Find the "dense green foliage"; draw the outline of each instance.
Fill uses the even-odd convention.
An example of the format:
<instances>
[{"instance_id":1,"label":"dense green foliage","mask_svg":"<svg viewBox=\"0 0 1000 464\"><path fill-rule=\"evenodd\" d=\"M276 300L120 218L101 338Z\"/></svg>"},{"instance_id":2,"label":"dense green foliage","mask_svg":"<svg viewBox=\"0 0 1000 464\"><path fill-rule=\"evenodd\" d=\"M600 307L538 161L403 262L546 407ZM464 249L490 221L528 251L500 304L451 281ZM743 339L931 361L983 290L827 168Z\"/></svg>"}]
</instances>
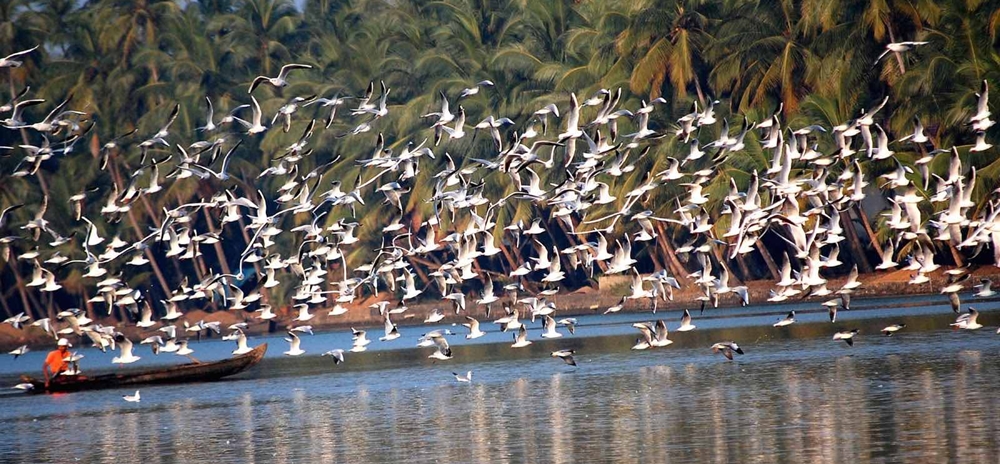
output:
<instances>
[{"instance_id":1,"label":"dense green foliage","mask_svg":"<svg viewBox=\"0 0 1000 464\"><path fill-rule=\"evenodd\" d=\"M913 115L919 115L936 147L969 144L975 137L965 123L973 109L980 82L1000 83L1000 4L973 0L757 0L534 1L523 0L306 0L301 11L291 0L211 0L192 2L145 0L0 0L0 56L42 44L20 68L0 70L6 97L31 84L31 96L48 100L28 113L35 119L72 94L72 108L91 113L95 128L74 154L45 163L34 176L2 177L0 207L26 202L11 221L22 223L32 218L44 195L49 195L47 219L65 235L86 230L73 216L68 198L89 188L99 189L92 198L103 198L140 164L140 150L130 145L114 155L107 170L98 169L98 149L112 137L136 129L143 135L156 131L177 102L181 112L172 131L185 136L204 123L206 94L214 102L217 115L250 100L245 90L256 74L274 75L282 64L294 61L311 65L280 92L270 87L256 94L266 115L271 115L292 95L359 95L372 80L391 86L390 119L377 129L399 150L406 142L434 138L421 115L438 107L440 90L454 98L460 89L482 79L491 79L497 86L462 101L472 125L491 114L525 123L533 111L551 102L563 103L571 90L585 99L601 88L625 88L621 106L631 108L662 95L669 104L654 114L650 126L665 131L697 101L703 106L718 98L720 119L737 114L760 120L782 104L788 126L841 124L889 95L887 130L895 140L908 133ZM242 193L251 197L259 173L298 136L310 116L322 121L326 110L311 106L287 134L275 129L242 147L230 168ZM99 224L102 234L130 240L158 224L161 208L214 195L213 186L189 178L134 206L129 218L116 224ZM336 139L353 124L343 120L314 137L312 155L300 163L303 172L341 156L331 175L350 184L361 169L351 161L369 155L375 135ZM713 203L724 197L731 177L744 189L753 169L766 169L769 157L749 138L747 153L730 159L709 186ZM417 175L405 217L416 225L431 214L431 204L420 201L433 191L431 163ZM979 168L974 200L982 201L1000 178L1000 164L993 149L966 160ZM47 305L19 291L14 276L31 268L6 262L1 295L10 308ZM210 251L201 265L158 260L171 289L183 276L227 267ZM645 172L662 169L665 156L688 148L667 138L660 142L625 183L637 186ZM86 290L77 270L60 276L66 306L82 306ZM447 147L456 160L492 156L482 138ZM375 201L362 205L357 217L363 227L372 227L391 206ZM886 43L907 40L929 41L928 45L906 54L890 54L875 64ZM239 253L245 243L236 228L225 232L220 253ZM535 215L527 202L498 216L500 225ZM34 135L2 129L0 145L40 142ZM128 275L130 282L146 281L153 292L164 293L149 272ZM366 253L379 244L380 236L364 236L352 253ZM761 263L750 263L743 278L770 277ZM0 159L0 171L13 173L21 155ZM643 259L658 266L667 258L651 248ZM677 189L657 202L664 211L672 209ZM872 177L895 166L886 161L869 168ZM884 240L888 232L874 216L871 224ZM819 139L820 151L832 152L832 139ZM86 204L86 216L97 216L100 204ZM175 155L170 149L151 151L156 159ZM910 163L917 155L899 151L898 158ZM330 225L343 216L340 212L324 219ZM493 182L487 189L516 188ZM946 170L946 159L932 168ZM197 224L201 231L219 224ZM492 199L505 192L486 191ZM633 123L622 121L624 133Z\"/></svg>"}]
</instances>

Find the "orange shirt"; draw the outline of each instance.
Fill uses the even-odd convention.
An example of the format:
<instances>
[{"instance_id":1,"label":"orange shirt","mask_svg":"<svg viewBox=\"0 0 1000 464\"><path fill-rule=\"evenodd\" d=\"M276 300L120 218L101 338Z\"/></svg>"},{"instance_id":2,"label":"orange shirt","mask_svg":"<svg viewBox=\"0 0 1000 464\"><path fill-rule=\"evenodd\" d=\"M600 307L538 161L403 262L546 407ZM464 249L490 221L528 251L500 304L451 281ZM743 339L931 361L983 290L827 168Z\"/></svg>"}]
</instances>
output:
<instances>
[{"instance_id":1,"label":"orange shirt","mask_svg":"<svg viewBox=\"0 0 1000 464\"><path fill-rule=\"evenodd\" d=\"M58 373L67 370L69 366L67 364L64 360L68 353L69 352L64 353L57 349L57 350L52 351L47 355L44 366L48 366L52 373Z\"/></svg>"}]
</instances>

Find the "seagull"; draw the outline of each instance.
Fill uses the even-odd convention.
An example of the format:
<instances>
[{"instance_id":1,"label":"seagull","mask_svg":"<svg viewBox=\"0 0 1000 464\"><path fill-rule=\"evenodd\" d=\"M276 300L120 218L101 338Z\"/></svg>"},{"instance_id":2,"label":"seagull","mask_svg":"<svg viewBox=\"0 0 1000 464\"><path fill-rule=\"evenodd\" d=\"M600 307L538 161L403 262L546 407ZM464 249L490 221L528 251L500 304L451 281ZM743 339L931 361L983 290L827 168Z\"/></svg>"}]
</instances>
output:
<instances>
[{"instance_id":1,"label":"seagull","mask_svg":"<svg viewBox=\"0 0 1000 464\"><path fill-rule=\"evenodd\" d=\"M20 356L25 354L30 351L29 347L27 345L23 345L18 348L14 350L9 352L10 355L13 355L15 360Z\"/></svg>"},{"instance_id":2,"label":"seagull","mask_svg":"<svg viewBox=\"0 0 1000 464\"><path fill-rule=\"evenodd\" d=\"M546 314L543 319L543 329L542 338L558 338L564 336L556 330L557 324L554 318Z\"/></svg>"},{"instance_id":3,"label":"seagull","mask_svg":"<svg viewBox=\"0 0 1000 464\"><path fill-rule=\"evenodd\" d=\"M128 364L133 363L141 359L140 357L133 354L133 344L130 339L119 333L115 335L115 340L120 349L120 355L112 359L112 364Z\"/></svg>"},{"instance_id":4,"label":"seagull","mask_svg":"<svg viewBox=\"0 0 1000 464\"><path fill-rule=\"evenodd\" d=\"M440 360L447 360L452 358L452 351L448 343L443 334L436 333L434 334L429 334L431 339L437 346L435 352L428 356L428 358Z\"/></svg>"},{"instance_id":5,"label":"seagull","mask_svg":"<svg viewBox=\"0 0 1000 464\"><path fill-rule=\"evenodd\" d=\"M527 339L527 332L525 326L521 325L518 332L514 337L515 342L511 346L514 348L518 348L525 347L533 343Z\"/></svg>"},{"instance_id":6,"label":"seagull","mask_svg":"<svg viewBox=\"0 0 1000 464\"><path fill-rule=\"evenodd\" d=\"M982 278L979 283L974 288L979 290L972 296L979 298L984 298L992 296L996 294L997 292L991 289L992 281L988 278Z\"/></svg>"},{"instance_id":7,"label":"seagull","mask_svg":"<svg viewBox=\"0 0 1000 464\"><path fill-rule=\"evenodd\" d=\"M141 399L139 390L136 390L134 394L132 395L123 395L122 398L127 402L132 402L136 403L140 402Z\"/></svg>"},{"instance_id":8,"label":"seagull","mask_svg":"<svg viewBox=\"0 0 1000 464\"><path fill-rule=\"evenodd\" d=\"M21 312L16 315L8 318L3 321L4 324L9 324L16 329L20 329L24 323L30 321L30 317L26 316L24 312Z\"/></svg>"},{"instance_id":9,"label":"seagull","mask_svg":"<svg viewBox=\"0 0 1000 464\"><path fill-rule=\"evenodd\" d=\"M459 99L475 95L479 93L481 87L487 86L491 87L495 84L489 80L483 80L475 84L473 87L464 89L458 97Z\"/></svg>"},{"instance_id":10,"label":"seagull","mask_svg":"<svg viewBox=\"0 0 1000 464\"><path fill-rule=\"evenodd\" d=\"M367 345L371 343L371 340L368 339L365 331L352 328L353 345L350 351L353 352L361 352L366 350Z\"/></svg>"},{"instance_id":11,"label":"seagull","mask_svg":"<svg viewBox=\"0 0 1000 464\"><path fill-rule=\"evenodd\" d=\"M909 51L919 46L925 45L929 43L925 41L919 42L908 41L906 42L902 42L890 43L885 46L885 51L881 54L878 57L875 61L876 64L890 52L897 53L901 53Z\"/></svg>"},{"instance_id":12,"label":"seagull","mask_svg":"<svg viewBox=\"0 0 1000 464\"><path fill-rule=\"evenodd\" d=\"M379 341L389 341L394 340L400 337L401 335L396 325L392 323L387 312L385 316L384 327L384 331L385 335L379 338Z\"/></svg>"},{"instance_id":13,"label":"seagull","mask_svg":"<svg viewBox=\"0 0 1000 464\"><path fill-rule=\"evenodd\" d=\"M284 339L291 344L289 350L282 353L288 356L300 356L306 352L300 348L301 340L293 331L289 330L287 333L291 338Z\"/></svg>"},{"instance_id":14,"label":"seagull","mask_svg":"<svg viewBox=\"0 0 1000 464\"><path fill-rule=\"evenodd\" d=\"M844 331L838 332L833 335L833 340L844 340L849 346L853 346L854 342L853 341L854 336L861 332L857 329L853 329L849 331Z\"/></svg>"},{"instance_id":15,"label":"seagull","mask_svg":"<svg viewBox=\"0 0 1000 464\"><path fill-rule=\"evenodd\" d=\"M789 325L795 322L795 311L790 311L784 318L780 319L772 325L775 327L781 327Z\"/></svg>"},{"instance_id":16,"label":"seagull","mask_svg":"<svg viewBox=\"0 0 1000 464\"><path fill-rule=\"evenodd\" d=\"M575 350L569 349L571 350L559 350L552 352L550 356L555 358L559 358L567 364L573 366L578 366L573 356L575 354Z\"/></svg>"},{"instance_id":17,"label":"seagull","mask_svg":"<svg viewBox=\"0 0 1000 464\"><path fill-rule=\"evenodd\" d=\"M470 316L466 316L466 319L470 322L462 324L469 329L470 333L466 335L466 339L475 339L481 337L486 334L480 328L480 324L478 320Z\"/></svg>"},{"instance_id":18,"label":"seagull","mask_svg":"<svg viewBox=\"0 0 1000 464\"><path fill-rule=\"evenodd\" d=\"M898 324L893 324L883 328L881 332L886 336L892 336L894 333L899 331L906 327L906 324L900 323L896 323Z\"/></svg>"},{"instance_id":19,"label":"seagull","mask_svg":"<svg viewBox=\"0 0 1000 464\"><path fill-rule=\"evenodd\" d=\"M14 59L32 52L40 46L37 45L29 49L13 53L3 58L0 58L0 68L16 68L21 66L24 62Z\"/></svg>"},{"instance_id":20,"label":"seagull","mask_svg":"<svg viewBox=\"0 0 1000 464\"><path fill-rule=\"evenodd\" d=\"M950 326L960 329L970 330L974 330L984 327L976 321L979 315L978 311L971 307L970 306L967 313L962 314L957 318L955 323L950 324Z\"/></svg>"},{"instance_id":21,"label":"seagull","mask_svg":"<svg viewBox=\"0 0 1000 464\"><path fill-rule=\"evenodd\" d=\"M294 69L312 69L311 65L292 63L282 66L277 76L273 78L265 76L258 76L253 80L251 85L248 90L248 94L251 94L258 85L262 83L266 83L277 88L281 88L289 85L286 79L289 72Z\"/></svg>"},{"instance_id":22,"label":"seagull","mask_svg":"<svg viewBox=\"0 0 1000 464\"><path fill-rule=\"evenodd\" d=\"M712 347L712 351L716 353L721 352L725 357L731 361L733 360L733 352L743 355L744 353L742 349L734 342L728 341L730 342L723 342L715 343Z\"/></svg>"},{"instance_id":23,"label":"seagull","mask_svg":"<svg viewBox=\"0 0 1000 464\"><path fill-rule=\"evenodd\" d=\"M683 315L681 319L681 325L675 331L682 332L690 331L696 328L696 326L692 324L692 318L688 310L685 309Z\"/></svg>"},{"instance_id":24,"label":"seagull","mask_svg":"<svg viewBox=\"0 0 1000 464\"><path fill-rule=\"evenodd\" d=\"M232 352L232 354L237 356L245 354L251 352L253 349L248 346L247 342L247 338L245 334L242 330L237 330L237 349Z\"/></svg>"},{"instance_id":25,"label":"seagull","mask_svg":"<svg viewBox=\"0 0 1000 464\"><path fill-rule=\"evenodd\" d=\"M461 375L457 373L453 372L452 373L452 374L458 382L464 382L466 383L471 382L472 378L472 371L468 371L465 375Z\"/></svg>"},{"instance_id":26,"label":"seagull","mask_svg":"<svg viewBox=\"0 0 1000 464\"><path fill-rule=\"evenodd\" d=\"M340 349L336 349L325 352L320 356L331 356L336 366L337 365L345 362L344 354L344 350Z\"/></svg>"}]
</instances>

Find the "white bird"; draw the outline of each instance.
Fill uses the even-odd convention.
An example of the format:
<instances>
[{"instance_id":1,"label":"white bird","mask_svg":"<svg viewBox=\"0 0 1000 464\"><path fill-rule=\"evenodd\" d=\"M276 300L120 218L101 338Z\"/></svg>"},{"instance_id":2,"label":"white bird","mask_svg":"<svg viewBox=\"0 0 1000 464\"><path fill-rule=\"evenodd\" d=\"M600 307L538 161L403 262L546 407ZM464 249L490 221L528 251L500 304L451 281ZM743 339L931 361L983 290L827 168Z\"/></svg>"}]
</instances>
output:
<instances>
[{"instance_id":1,"label":"white bird","mask_svg":"<svg viewBox=\"0 0 1000 464\"><path fill-rule=\"evenodd\" d=\"M133 344L130 339L121 334L116 334L115 339L120 349L120 355L112 359L112 364L128 364L133 363L141 359L140 357L133 354Z\"/></svg>"},{"instance_id":2,"label":"white bird","mask_svg":"<svg viewBox=\"0 0 1000 464\"><path fill-rule=\"evenodd\" d=\"M259 84L266 83L277 88L281 88L288 85L287 76L290 71L296 69L312 69L311 65L292 63L282 66L277 76L273 78L265 76L258 76L253 80L251 85L248 90L248 94L251 94Z\"/></svg>"},{"instance_id":3,"label":"white bird","mask_svg":"<svg viewBox=\"0 0 1000 464\"><path fill-rule=\"evenodd\" d=\"M970 330L974 330L984 327L976 321L979 315L978 311L971 307L970 306L967 313L962 314L957 318L955 323L950 324L950 326L960 329Z\"/></svg>"},{"instance_id":4,"label":"white bird","mask_svg":"<svg viewBox=\"0 0 1000 464\"><path fill-rule=\"evenodd\" d=\"M575 350L569 349L571 350L558 350L551 353L550 356L552 357L561 359L565 364L573 366L578 366L573 356L575 354Z\"/></svg>"},{"instance_id":5,"label":"white bird","mask_svg":"<svg viewBox=\"0 0 1000 464\"><path fill-rule=\"evenodd\" d=\"M245 354L251 352L253 349L249 347L247 342L247 338L245 334L242 330L237 330L237 349L232 352L232 354L237 356Z\"/></svg>"},{"instance_id":6,"label":"white bird","mask_svg":"<svg viewBox=\"0 0 1000 464\"><path fill-rule=\"evenodd\" d=\"M472 378L472 371L468 371L465 375L461 375L453 372L452 374L458 382L464 382L466 383L471 382Z\"/></svg>"},{"instance_id":7,"label":"white bird","mask_svg":"<svg viewBox=\"0 0 1000 464\"><path fill-rule=\"evenodd\" d=\"M25 354L30 351L29 347L27 345L23 345L14 350L9 352L10 355L13 355L15 360L20 356Z\"/></svg>"},{"instance_id":8,"label":"white bird","mask_svg":"<svg viewBox=\"0 0 1000 464\"><path fill-rule=\"evenodd\" d=\"M684 332L693 330L697 327L692 324L692 318L688 310L685 309L683 315L681 319L681 325L675 330L679 332Z\"/></svg>"},{"instance_id":9,"label":"white bird","mask_svg":"<svg viewBox=\"0 0 1000 464\"><path fill-rule=\"evenodd\" d=\"M282 353L288 356L297 356L301 355L305 353L305 351L301 349L301 339L292 331L287 331L287 334L292 338L286 338L285 341L289 342L290 346L289 350Z\"/></svg>"},{"instance_id":10,"label":"white bird","mask_svg":"<svg viewBox=\"0 0 1000 464\"><path fill-rule=\"evenodd\" d=\"M781 327L785 326L790 325L795 322L795 311L790 311L785 317L780 319L775 323L774 322L773 327Z\"/></svg>"},{"instance_id":11,"label":"white bird","mask_svg":"<svg viewBox=\"0 0 1000 464\"><path fill-rule=\"evenodd\" d=\"M480 324L478 320L472 317L466 316L466 319L470 321L462 325L469 329L470 333L466 335L466 339L475 339L484 336L485 332L481 331Z\"/></svg>"},{"instance_id":12,"label":"white bird","mask_svg":"<svg viewBox=\"0 0 1000 464\"><path fill-rule=\"evenodd\" d=\"M886 336L890 336L906 327L906 324L899 323L901 324L893 324L883 328L881 332Z\"/></svg>"},{"instance_id":13,"label":"white bird","mask_svg":"<svg viewBox=\"0 0 1000 464\"><path fill-rule=\"evenodd\" d=\"M491 87L495 84L489 80L482 80L474 85L474 86L469 88L465 88L458 97L459 99L475 95L479 93L481 87L487 86Z\"/></svg>"},{"instance_id":14,"label":"white bird","mask_svg":"<svg viewBox=\"0 0 1000 464\"><path fill-rule=\"evenodd\" d=\"M133 395L123 395L122 398L127 402L133 402L138 403L141 399L139 389L138 391L137 389Z\"/></svg>"},{"instance_id":15,"label":"white bird","mask_svg":"<svg viewBox=\"0 0 1000 464\"><path fill-rule=\"evenodd\" d=\"M13 53L3 58L0 58L0 68L13 68L20 67L24 62L14 59L16 58L34 51L40 46L37 45L29 49Z\"/></svg>"},{"instance_id":16,"label":"white bird","mask_svg":"<svg viewBox=\"0 0 1000 464\"><path fill-rule=\"evenodd\" d=\"M533 343L527 339L527 332L525 326L521 325L518 332L514 337L515 342L511 346L514 348L519 348L528 346Z\"/></svg>"},{"instance_id":17,"label":"white bird","mask_svg":"<svg viewBox=\"0 0 1000 464\"><path fill-rule=\"evenodd\" d=\"M854 336L859 333L859 329L853 329L849 331L844 331L838 332L833 335L833 340L842 340L846 342L848 346L853 346L854 342L853 343Z\"/></svg>"},{"instance_id":18,"label":"white bird","mask_svg":"<svg viewBox=\"0 0 1000 464\"><path fill-rule=\"evenodd\" d=\"M340 364L345 362L344 354L344 350L340 349L336 349L325 352L320 356L331 356L335 364Z\"/></svg>"},{"instance_id":19,"label":"white bird","mask_svg":"<svg viewBox=\"0 0 1000 464\"><path fill-rule=\"evenodd\" d=\"M901 53L909 51L917 47L930 43L925 41L921 42L908 41L906 42L900 42L890 43L885 46L885 51L879 55L875 62L877 63L890 52L895 53Z\"/></svg>"},{"instance_id":20,"label":"white bird","mask_svg":"<svg viewBox=\"0 0 1000 464\"><path fill-rule=\"evenodd\" d=\"M743 356L744 352L735 342L728 341L724 342L715 343L712 347L712 351L716 353L722 353L728 360L732 361L734 352Z\"/></svg>"},{"instance_id":21,"label":"white bird","mask_svg":"<svg viewBox=\"0 0 1000 464\"><path fill-rule=\"evenodd\" d=\"M542 338L558 338L564 336L556 330L557 326L555 319L548 315L545 315L543 319L543 329Z\"/></svg>"}]
</instances>

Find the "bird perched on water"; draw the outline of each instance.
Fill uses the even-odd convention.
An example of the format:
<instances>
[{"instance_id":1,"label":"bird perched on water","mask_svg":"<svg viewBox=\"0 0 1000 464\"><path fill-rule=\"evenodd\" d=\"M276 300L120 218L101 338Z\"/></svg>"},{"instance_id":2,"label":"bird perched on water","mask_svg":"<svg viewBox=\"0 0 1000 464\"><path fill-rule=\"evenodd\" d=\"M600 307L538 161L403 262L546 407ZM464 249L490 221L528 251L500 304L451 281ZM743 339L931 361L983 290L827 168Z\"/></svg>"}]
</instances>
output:
<instances>
[{"instance_id":1,"label":"bird perched on water","mask_svg":"<svg viewBox=\"0 0 1000 464\"><path fill-rule=\"evenodd\" d=\"M139 390L136 390L134 394L130 395L123 395L122 398L127 402L133 402L137 403L141 401L141 398Z\"/></svg>"}]
</instances>

